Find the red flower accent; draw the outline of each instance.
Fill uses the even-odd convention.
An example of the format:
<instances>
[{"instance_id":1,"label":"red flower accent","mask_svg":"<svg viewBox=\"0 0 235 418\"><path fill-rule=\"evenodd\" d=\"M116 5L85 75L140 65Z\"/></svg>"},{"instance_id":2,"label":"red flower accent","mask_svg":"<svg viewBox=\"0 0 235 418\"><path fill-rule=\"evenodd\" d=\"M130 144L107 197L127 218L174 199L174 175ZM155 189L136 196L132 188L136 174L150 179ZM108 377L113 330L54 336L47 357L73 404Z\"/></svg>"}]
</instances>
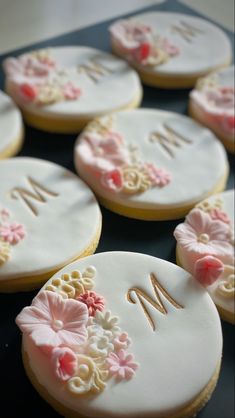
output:
<instances>
[{"instance_id":1,"label":"red flower accent","mask_svg":"<svg viewBox=\"0 0 235 418\"><path fill-rule=\"evenodd\" d=\"M199 281L204 287L209 286L215 282L223 272L224 268L223 264L220 260L215 257L211 256L206 256L196 261L194 268L194 275L195 279Z\"/></svg>"},{"instance_id":2,"label":"red flower accent","mask_svg":"<svg viewBox=\"0 0 235 418\"><path fill-rule=\"evenodd\" d=\"M146 60L149 56L151 51L151 46L148 42L144 42L135 50L134 51L134 55L136 60L141 63L142 62Z\"/></svg>"},{"instance_id":3,"label":"red flower accent","mask_svg":"<svg viewBox=\"0 0 235 418\"><path fill-rule=\"evenodd\" d=\"M97 309L98 311L102 311L104 310L105 302L104 298L96 293L96 292L91 291L87 291L84 293L79 295L77 299L78 300L86 305L88 309L89 316L95 316Z\"/></svg>"},{"instance_id":4,"label":"red flower accent","mask_svg":"<svg viewBox=\"0 0 235 418\"><path fill-rule=\"evenodd\" d=\"M227 121L228 125L231 129L234 129L235 127L235 117L234 115L232 116L227 117Z\"/></svg>"},{"instance_id":5,"label":"red flower accent","mask_svg":"<svg viewBox=\"0 0 235 418\"><path fill-rule=\"evenodd\" d=\"M20 87L20 92L23 97L28 101L32 101L36 99L38 92L37 88L33 85L29 83L23 83Z\"/></svg>"}]
</instances>

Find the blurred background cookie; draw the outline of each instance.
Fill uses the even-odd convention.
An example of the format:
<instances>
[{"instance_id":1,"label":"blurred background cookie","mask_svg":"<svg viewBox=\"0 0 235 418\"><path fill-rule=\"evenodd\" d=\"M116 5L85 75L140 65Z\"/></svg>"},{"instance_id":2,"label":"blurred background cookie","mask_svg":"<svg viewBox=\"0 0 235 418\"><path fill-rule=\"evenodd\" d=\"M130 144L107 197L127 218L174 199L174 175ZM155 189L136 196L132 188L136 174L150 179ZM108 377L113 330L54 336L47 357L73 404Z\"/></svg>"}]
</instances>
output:
<instances>
[{"instance_id":1,"label":"blurred background cookie","mask_svg":"<svg viewBox=\"0 0 235 418\"><path fill-rule=\"evenodd\" d=\"M15 105L10 97L0 91L0 159L10 157L18 153L22 146L23 142L24 132L22 120L20 112Z\"/></svg>"},{"instance_id":2,"label":"blurred background cookie","mask_svg":"<svg viewBox=\"0 0 235 418\"><path fill-rule=\"evenodd\" d=\"M111 40L112 48L115 53L128 61L138 72L143 82L148 85L165 88L180 88L193 87L198 78L216 69L230 64L232 59L232 51L229 38L221 29L206 20L196 17L177 13L161 12L152 12L135 15L125 20L119 20L110 26Z\"/></svg>"},{"instance_id":3,"label":"blurred background cookie","mask_svg":"<svg viewBox=\"0 0 235 418\"><path fill-rule=\"evenodd\" d=\"M96 49L85 47L66 47L51 48L29 52L16 58L9 57L3 62L6 75L6 89L22 110L26 122L36 128L51 132L66 133L75 133L80 131L88 121L97 116L116 110L136 107L140 104L142 97L142 88L137 73L124 62L112 55Z\"/></svg>"},{"instance_id":4,"label":"blurred background cookie","mask_svg":"<svg viewBox=\"0 0 235 418\"><path fill-rule=\"evenodd\" d=\"M209 128L221 139L228 151L235 153L235 108L234 110L235 102L234 77L234 66L231 66L218 72L214 72L206 77L199 79L194 90L190 93L189 112L192 117Z\"/></svg>"}]
</instances>

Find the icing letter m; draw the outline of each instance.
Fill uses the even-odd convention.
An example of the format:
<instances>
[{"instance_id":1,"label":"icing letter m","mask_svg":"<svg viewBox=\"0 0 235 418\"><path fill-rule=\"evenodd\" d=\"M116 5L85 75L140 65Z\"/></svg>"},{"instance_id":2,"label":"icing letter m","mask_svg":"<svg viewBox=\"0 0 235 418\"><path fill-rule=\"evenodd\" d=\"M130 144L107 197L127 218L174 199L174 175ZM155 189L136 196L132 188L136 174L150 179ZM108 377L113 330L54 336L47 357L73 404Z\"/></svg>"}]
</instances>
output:
<instances>
[{"instance_id":1,"label":"icing letter m","mask_svg":"<svg viewBox=\"0 0 235 418\"><path fill-rule=\"evenodd\" d=\"M21 198L35 216L38 216L38 211L36 207L32 202L33 201L44 203L48 202L45 196L46 195L53 197L57 197L59 195L56 193L51 191L34 180L30 177L27 177L27 180L33 191L28 190L24 188L16 187L10 190L10 196L15 199Z\"/></svg>"},{"instance_id":2,"label":"icing letter m","mask_svg":"<svg viewBox=\"0 0 235 418\"><path fill-rule=\"evenodd\" d=\"M177 303L169 294L164 287L160 284L155 275L152 272L150 275L150 279L155 296L155 299L150 296L144 291L137 287L130 288L127 293L127 300L131 303L136 304L138 300L146 316L153 331L156 329L155 324L145 304L148 303L154 308L160 312L164 315L167 315L167 310L164 305L161 299L161 294L177 309L181 309L184 307ZM132 293L136 294L137 300L133 299Z\"/></svg>"},{"instance_id":3,"label":"icing letter m","mask_svg":"<svg viewBox=\"0 0 235 418\"><path fill-rule=\"evenodd\" d=\"M83 73L85 73L94 83L98 83L103 77L112 73L112 71L98 61L98 58L95 58L90 61L78 67L78 72Z\"/></svg>"},{"instance_id":4,"label":"icing letter m","mask_svg":"<svg viewBox=\"0 0 235 418\"><path fill-rule=\"evenodd\" d=\"M192 143L192 141L178 133L172 128L168 125L163 123L163 127L165 132L163 133L157 131L150 133L149 140L152 143L157 143L161 146L162 150L166 153L168 157L174 158L175 156L175 152L174 152L176 148L181 148L183 144L188 144Z\"/></svg>"},{"instance_id":5,"label":"icing letter m","mask_svg":"<svg viewBox=\"0 0 235 418\"><path fill-rule=\"evenodd\" d=\"M193 26L186 22L182 21L180 21L178 26L176 25L172 26L172 31L173 31L179 34L186 42L190 43L192 42L192 38L196 37L197 34L204 33L203 31Z\"/></svg>"}]
</instances>

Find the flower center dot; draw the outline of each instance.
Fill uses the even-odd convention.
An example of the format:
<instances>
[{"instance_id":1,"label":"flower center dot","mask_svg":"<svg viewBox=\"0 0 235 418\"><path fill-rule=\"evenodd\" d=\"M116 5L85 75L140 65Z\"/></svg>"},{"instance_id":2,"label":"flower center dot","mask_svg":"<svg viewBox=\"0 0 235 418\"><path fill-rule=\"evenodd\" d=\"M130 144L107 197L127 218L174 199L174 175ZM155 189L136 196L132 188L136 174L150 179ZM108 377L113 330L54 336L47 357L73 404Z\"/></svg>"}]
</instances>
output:
<instances>
[{"instance_id":1,"label":"flower center dot","mask_svg":"<svg viewBox=\"0 0 235 418\"><path fill-rule=\"evenodd\" d=\"M202 233L198 238L198 242L202 242L202 243L206 244L208 243L210 238L208 234L204 233Z\"/></svg>"},{"instance_id":2,"label":"flower center dot","mask_svg":"<svg viewBox=\"0 0 235 418\"><path fill-rule=\"evenodd\" d=\"M63 327L63 322L60 320L54 320L52 324L52 328L56 331L61 330Z\"/></svg>"}]
</instances>

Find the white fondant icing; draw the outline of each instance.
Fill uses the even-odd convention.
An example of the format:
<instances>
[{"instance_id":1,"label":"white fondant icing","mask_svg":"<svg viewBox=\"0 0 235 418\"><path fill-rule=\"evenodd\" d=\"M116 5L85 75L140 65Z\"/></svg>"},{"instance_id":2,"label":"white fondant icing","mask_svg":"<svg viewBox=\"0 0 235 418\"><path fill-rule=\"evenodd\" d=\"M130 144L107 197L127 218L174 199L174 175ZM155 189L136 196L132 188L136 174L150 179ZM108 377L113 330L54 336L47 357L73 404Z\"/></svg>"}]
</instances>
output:
<instances>
[{"instance_id":1,"label":"white fondant icing","mask_svg":"<svg viewBox=\"0 0 235 418\"><path fill-rule=\"evenodd\" d=\"M190 204L195 204L207 196L225 174L228 166L226 154L222 145L210 131L186 117L175 113L145 109L134 110L116 113L113 117L113 126L108 129L122 135L127 145L133 145L138 148L138 152L142 162L154 163L156 167L165 169L172 177L171 182L162 188L157 187L151 188L144 192L131 195L107 191L84 163L79 153L79 144L81 143L83 134L79 137L75 146L75 165L80 175L96 193L104 198L129 207L136 207L146 209L160 209L173 207L177 208ZM178 139L179 147L168 144L175 157L170 156L159 142L151 142L148 137L154 132L166 133L162 125L166 123L184 137L188 139L190 144ZM105 126L106 118L101 118Z\"/></svg>"},{"instance_id":2,"label":"white fondant icing","mask_svg":"<svg viewBox=\"0 0 235 418\"><path fill-rule=\"evenodd\" d=\"M230 42L226 34L219 28L206 20L200 18L177 13L159 12L151 12L132 16L131 20L148 25L152 28L155 34L167 39L180 50L179 54L162 65L151 68L144 67L144 70L146 72L170 76L186 76L198 75L207 73L215 68L231 62L232 55ZM189 41L178 31L173 28L175 27L186 30L186 37ZM138 68L143 68L142 66L137 65ZM189 35L192 30L193 35Z\"/></svg>"},{"instance_id":3,"label":"white fondant icing","mask_svg":"<svg viewBox=\"0 0 235 418\"><path fill-rule=\"evenodd\" d=\"M22 129L22 120L20 112L14 104L11 98L5 94L0 90L0 155L17 140L21 133Z\"/></svg>"},{"instance_id":4,"label":"white fondant icing","mask_svg":"<svg viewBox=\"0 0 235 418\"><path fill-rule=\"evenodd\" d=\"M0 280L12 279L46 273L62 266L80 254L91 245L98 232L101 220L101 216L99 207L94 196L87 186L74 174L63 167L47 161L30 158L15 158L8 160L0 161L0 207L7 208L11 215L11 220L24 225L26 233L25 238L17 246L12 248L11 259L0 267ZM37 211L38 217L34 214L18 192L14 192L15 198L11 197L11 190L15 188L22 188L35 195L36 193L29 181L29 177L51 192L59 195L54 197L41 189L37 190L47 202L37 201L28 195L24 195Z\"/></svg>"},{"instance_id":5,"label":"white fondant icing","mask_svg":"<svg viewBox=\"0 0 235 418\"><path fill-rule=\"evenodd\" d=\"M22 108L36 115L69 119L75 119L79 117L87 117L91 118L120 108L126 106L141 96L142 89L139 79L138 74L133 70L123 61L111 55L96 49L85 47L56 47L49 50L51 55L56 61L58 68L65 70L64 79L72 82L81 89L81 96L76 100L65 100L45 106L39 106L33 103L28 103L16 96L11 88L11 83L9 83L9 89L14 97ZM102 65L109 71L102 77L101 75L100 81L96 83L84 72L77 71L80 66L85 65L90 65L93 60ZM92 75L97 76L97 72ZM53 70L50 75L52 78Z\"/></svg>"},{"instance_id":6,"label":"white fondant icing","mask_svg":"<svg viewBox=\"0 0 235 418\"><path fill-rule=\"evenodd\" d=\"M131 348L139 365L135 375L130 381L122 382L108 381L105 390L96 396L92 395L76 397L71 395L63 384L56 379L45 358L41 351L35 347L30 339L24 336L23 343L24 348L29 356L29 364L38 381L45 389L52 396L65 406L85 416L100 417L127 417L131 416L162 417L184 407L198 396L211 379L221 358L222 346L222 338L220 321L215 306L206 291L182 269L168 262L152 257L140 254L116 252L99 254L81 260L66 267L54 277L59 277L61 273L70 272L75 269L82 271L92 264L97 269L95 289L97 293L104 295L106 302L106 307L119 316L120 320L120 326L125 329L132 341ZM160 283L177 302L183 305L183 309L176 309L161 293L161 299L168 312L165 316L146 302L146 306L150 313L156 325L156 331L152 330L138 301L134 304L128 302L126 295L129 289L134 286L139 287L154 299L154 294L149 277L150 273L154 273Z\"/></svg>"}]
</instances>

